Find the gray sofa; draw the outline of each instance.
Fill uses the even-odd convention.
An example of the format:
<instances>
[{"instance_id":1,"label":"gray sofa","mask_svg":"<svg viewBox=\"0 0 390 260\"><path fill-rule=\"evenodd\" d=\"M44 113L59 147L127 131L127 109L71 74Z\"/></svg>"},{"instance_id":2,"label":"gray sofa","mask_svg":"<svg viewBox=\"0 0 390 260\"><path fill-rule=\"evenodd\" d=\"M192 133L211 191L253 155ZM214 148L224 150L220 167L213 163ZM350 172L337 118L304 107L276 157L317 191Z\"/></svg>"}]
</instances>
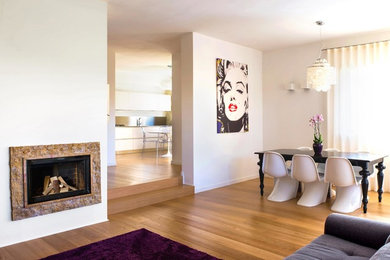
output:
<instances>
[{"instance_id":1,"label":"gray sofa","mask_svg":"<svg viewBox=\"0 0 390 260\"><path fill-rule=\"evenodd\" d=\"M325 223L324 234L320 236L307 245L284 259L291 260L322 259L326 260L353 259L390 259L390 245L389 241L390 229L390 223L375 221L362 218L339 214L330 214L327 218Z\"/></svg>"}]
</instances>

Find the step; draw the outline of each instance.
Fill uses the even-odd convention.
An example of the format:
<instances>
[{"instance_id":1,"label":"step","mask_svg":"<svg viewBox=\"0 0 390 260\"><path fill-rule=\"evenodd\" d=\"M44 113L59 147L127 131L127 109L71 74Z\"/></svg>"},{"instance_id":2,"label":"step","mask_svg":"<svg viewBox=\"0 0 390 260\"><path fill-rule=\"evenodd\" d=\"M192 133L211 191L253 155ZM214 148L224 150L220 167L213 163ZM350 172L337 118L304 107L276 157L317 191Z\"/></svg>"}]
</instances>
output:
<instances>
[{"instance_id":1,"label":"step","mask_svg":"<svg viewBox=\"0 0 390 260\"><path fill-rule=\"evenodd\" d=\"M107 191L108 200L139 194L156 190L179 186L182 184L182 176L176 176L167 179L159 180L154 181L145 183L137 184L125 187L111 188Z\"/></svg>"},{"instance_id":2,"label":"step","mask_svg":"<svg viewBox=\"0 0 390 260\"><path fill-rule=\"evenodd\" d=\"M155 204L161 202L195 194L194 193L194 186L186 185L178 185L180 186L166 188L132 195L108 200L108 213L109 215L118 213L142 207Z\"/></svg>"}]
</instances>

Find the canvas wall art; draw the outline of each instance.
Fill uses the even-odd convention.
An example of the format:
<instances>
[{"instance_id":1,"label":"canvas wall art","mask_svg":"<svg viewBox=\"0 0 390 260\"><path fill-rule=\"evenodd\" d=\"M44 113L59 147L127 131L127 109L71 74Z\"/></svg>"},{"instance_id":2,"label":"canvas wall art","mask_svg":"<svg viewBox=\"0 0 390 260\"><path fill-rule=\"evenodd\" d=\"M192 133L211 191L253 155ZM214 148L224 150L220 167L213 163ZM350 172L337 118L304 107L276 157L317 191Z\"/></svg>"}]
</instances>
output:
<instances>
[{"instance_id":1,"label":"canvas wall art","mask_svg":"<svg viewBox=\"0 0 390 260\"><path fill-rule=\"evenodd\" d=\"M249 127L248 114L248 65L224 59L216 58L216 73L217 101L217 133L248 132Z\"/></svg>"}]
</instances>

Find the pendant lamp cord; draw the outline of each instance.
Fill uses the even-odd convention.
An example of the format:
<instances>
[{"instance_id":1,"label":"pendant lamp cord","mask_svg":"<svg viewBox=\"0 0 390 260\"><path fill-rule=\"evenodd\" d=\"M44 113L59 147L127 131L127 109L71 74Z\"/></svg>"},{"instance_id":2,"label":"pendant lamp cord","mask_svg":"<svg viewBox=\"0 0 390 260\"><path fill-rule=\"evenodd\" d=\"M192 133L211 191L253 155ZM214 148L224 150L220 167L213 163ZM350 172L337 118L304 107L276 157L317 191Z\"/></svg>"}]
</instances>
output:
<instances>
[{"instance_id":1,"label":"pendant lamp cord","mask_svg":"<svg viewBox=\"0 0 390 260\"><path fill-rule=\"evenodd\" d=\"M322 28L323 22L321 21L316 21L316 23L319 27L320 41L321 46L320 47L319 54L318 58L321 58L322 52L322 50L324 46L322 39Z\"/></svg>"}]
</instances>

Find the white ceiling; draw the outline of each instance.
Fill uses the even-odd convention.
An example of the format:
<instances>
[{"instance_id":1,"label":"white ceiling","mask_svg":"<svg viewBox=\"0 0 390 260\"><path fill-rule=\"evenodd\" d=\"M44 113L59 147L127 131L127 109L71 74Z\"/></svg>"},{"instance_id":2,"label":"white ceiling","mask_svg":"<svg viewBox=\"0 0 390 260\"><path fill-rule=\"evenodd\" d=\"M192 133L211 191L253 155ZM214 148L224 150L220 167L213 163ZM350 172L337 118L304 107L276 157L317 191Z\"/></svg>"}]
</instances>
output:
<instances>
[{"instance_id":1,"label":"white ceiling","mask_svg":"<svg viewBox=\"0 0 390 260\"><path fill-rule=\"evenodd\" d=\"M323 40L371 32L390 31L390 19L389 14L390 0L245 0L108 0L108 24L109 46L114 48L123 55L131 58L130 63L145 63L145 65L170 64L171 53L177 46L179 36L187 32L196 32L213 37L264 51L319 41L319 28L313 23L317 20L322 20L326 23L323 27Z\"/></svg>"}]
</instances>

